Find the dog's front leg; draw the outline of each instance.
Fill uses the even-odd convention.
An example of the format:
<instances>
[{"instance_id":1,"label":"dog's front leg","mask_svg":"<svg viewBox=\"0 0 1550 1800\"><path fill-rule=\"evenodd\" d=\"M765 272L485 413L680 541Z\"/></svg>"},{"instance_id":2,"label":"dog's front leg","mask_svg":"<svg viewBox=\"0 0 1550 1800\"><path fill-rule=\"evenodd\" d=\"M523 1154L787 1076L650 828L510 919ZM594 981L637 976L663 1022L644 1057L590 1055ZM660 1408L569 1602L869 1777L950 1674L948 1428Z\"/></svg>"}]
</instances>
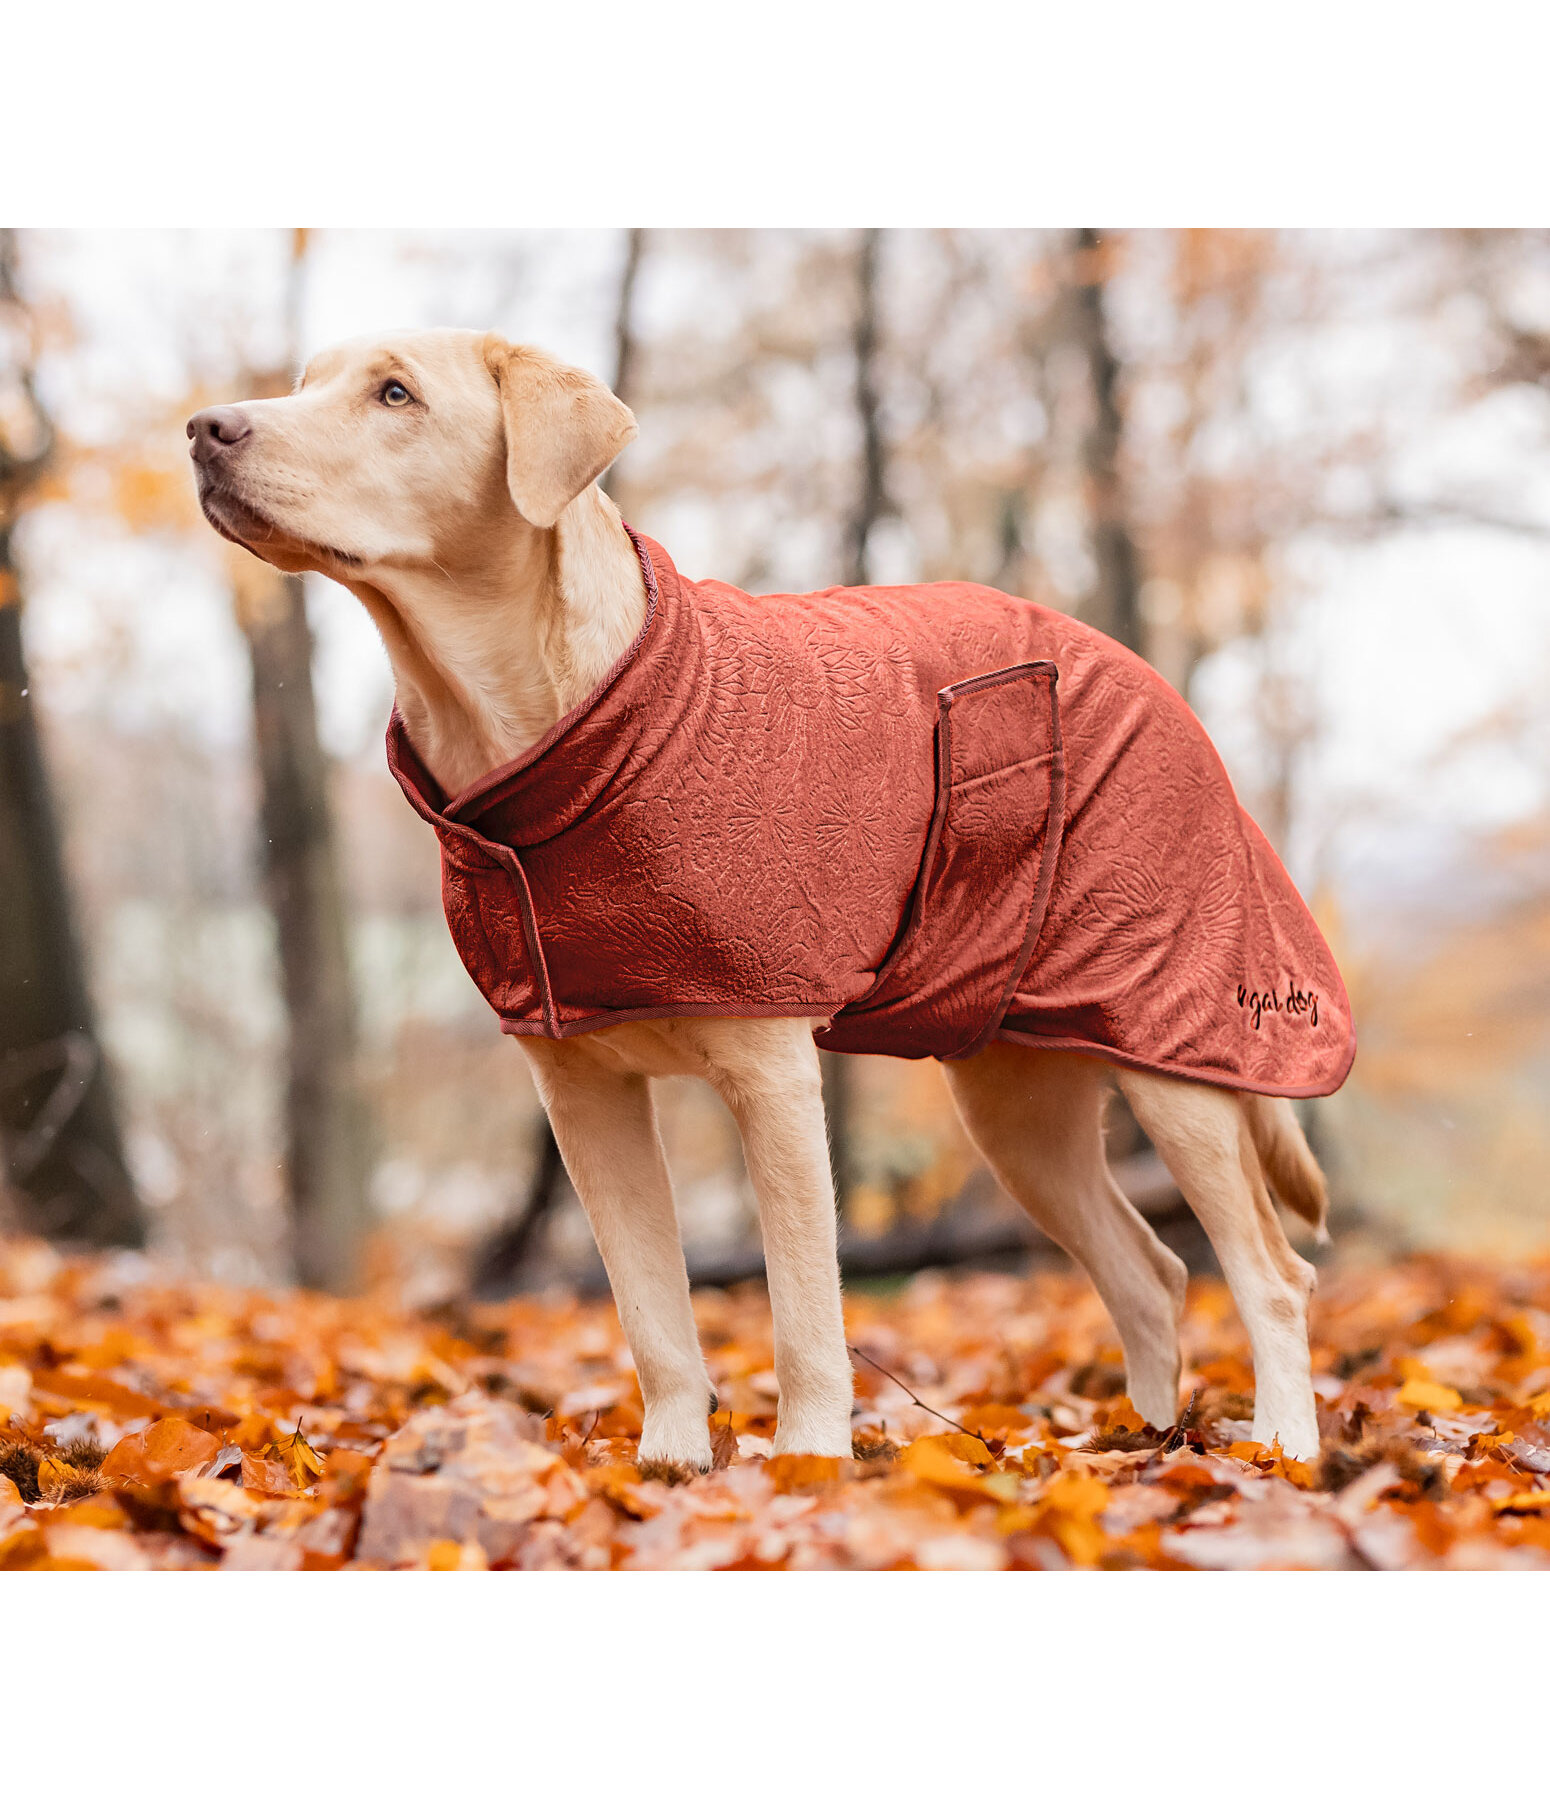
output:
<instances>
[{"instance_id":1,"label":"dog's front leg","mask_svg":"<svg viewBox=\"0 0 1550 1800\"><path fill-rule=\"evenodd\" d=\"M646 1077L603 1069L542 1039L525 1043L564 1163L586 1213L609 1278L615 1303L636 1367L644 1403L644 1421L639 1450L639 1462L708 1470L711 1460L708 1420L712 1391L698 1340L672 1190Z\"/></svg>"},{"instance_id":2,"label":"dog's front leg","mask_svg":"<svg viewBox=\"0 0 1550 1800\"><path fill-rule=\"evenodd\" d=\"M836 1457L851 1456L852 1373L844 1333L837 1255L835 1206L818 1061L808 1020L745 1021L735 1049L711 1076L737 1120L759 1207L772 1312L779 1404L775 1453L802 1453Z\"/></svg>"}]
</instances>

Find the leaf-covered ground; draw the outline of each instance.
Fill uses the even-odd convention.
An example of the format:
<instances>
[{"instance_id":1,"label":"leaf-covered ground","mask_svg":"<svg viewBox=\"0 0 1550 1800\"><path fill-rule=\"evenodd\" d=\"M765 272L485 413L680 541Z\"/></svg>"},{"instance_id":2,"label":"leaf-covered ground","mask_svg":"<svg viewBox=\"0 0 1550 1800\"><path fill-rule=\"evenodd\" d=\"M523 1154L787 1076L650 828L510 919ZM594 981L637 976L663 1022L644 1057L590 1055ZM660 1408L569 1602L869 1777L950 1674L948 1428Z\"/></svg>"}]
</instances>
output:
<instances>
[{"instance_id":1,"label":"leaf-covered ground","mask_svg":"<svg viewBox=\"0 0 1550 1800\"><path fill-rule=\"evenodd\" d=\"M0 1243L0 1568L923 1568L1550 1568L1550 1270L1430 1259L1325 1273L1317 1303L1315 1364L1325 1450L1315 1466L1246 1440L1252 1383L1242 1333L1220 1282L1194 1283L1185 1329L1184 1418L1168 1438L1145 1429L1124 1399L1116 1340L1089 1286L1074 1274L922 1276L896 1294L848 1297L858 1396L855 1463L772 1455L775 1396L767 1302L759 1289L695 1296L721 1410L712 1421L716 1471L678 1483L636 1470L639 1393L610 1305L556 1297L417 1315L378 1301L236 1290L173 1279L135 1256L66 1262L41 1244Z\"/></svg>"}]
</instances>

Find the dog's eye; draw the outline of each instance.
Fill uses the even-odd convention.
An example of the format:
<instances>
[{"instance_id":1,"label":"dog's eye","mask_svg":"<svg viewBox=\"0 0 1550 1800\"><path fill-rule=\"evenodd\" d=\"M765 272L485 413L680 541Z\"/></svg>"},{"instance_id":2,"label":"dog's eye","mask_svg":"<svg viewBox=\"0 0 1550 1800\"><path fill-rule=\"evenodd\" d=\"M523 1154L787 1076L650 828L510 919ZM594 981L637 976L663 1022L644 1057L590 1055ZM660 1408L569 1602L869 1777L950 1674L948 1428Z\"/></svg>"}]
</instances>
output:
<instances>
[{"instance_id":1,"label":"dog's eye","mask_svg":"<svg viewBox=\"0 0 1550 1800\"><path fill-rule=\"evenodd\" d=\"M397 380L386 383L380 397L385 404L395 407L401 407L411 403L414 396Z\"/></svg>"}]
</instances>

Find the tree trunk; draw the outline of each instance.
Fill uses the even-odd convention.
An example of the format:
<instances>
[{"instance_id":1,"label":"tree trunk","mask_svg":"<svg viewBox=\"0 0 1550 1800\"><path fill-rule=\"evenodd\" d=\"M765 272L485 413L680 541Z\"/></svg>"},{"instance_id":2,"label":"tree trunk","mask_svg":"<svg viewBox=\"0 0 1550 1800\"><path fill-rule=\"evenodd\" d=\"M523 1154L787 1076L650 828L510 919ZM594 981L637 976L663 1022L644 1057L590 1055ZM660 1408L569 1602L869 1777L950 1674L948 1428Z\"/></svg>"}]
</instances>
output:
<instances>
[{"instance_id":1,"label":"tree trunk","mask_svg":"<svg viewBox=\"0 0 1550 1800\"><path fill-rule=\"evenodd\" d=\"M866 586L871 578L870 548L873 529L888 510L885 455L880 424L876 369L878 337L878 268L881 231L869 228L860 232L856 252L856 305L852 334L854 365L853 400L860 439L859 480L853 509L846 525L846 585ZM843 1218L858 1181L854 1148L854 1072L846 1056L820 1051L831 1160L837 1202Z\"/></svg>"},{"instance_id":2,"label":"tree trunk","mask_svg":"<svg viewBox=\"0 0 1550 1800\"><path fill-rule=\"evenodd\" d=\"M1120 368L1111 343L1105 300L1105 260L1097 230L1081 228L1073 236L1075 274L1070 296L1073 339L1081 354L1088 384L1090 413L1081 448L1095 572L1083 614L1087 621L1141 656L1147 654L1141 613L1139 560L1128 522L1120 464L1123 422L1119 399ZM1135 1155L1144 1137L1124 1097L1116 1093L1105 1115L1105 1142L1112 1160Z\"/></svg>"},{"instance_id":3,"label":"tree trunk","mask_svg":"<svg viewBox=\"0 0 1550 1800\"><path fill-rule=\"evenodd\" d=\"M878 265L881 231L872 229L861 232L856 261L857 303L853 332L854 376L854 403L861 440L860 483L847 531L847 584L853 586L866 585L870 578L869 544L873 528L889 509L884 450L880 425L876 370L878 334Z\"/></svg>"},{"instance_id":4,"label":"tree trunk","mask_svg":"<svg viewBox=\"0 0 1550 1800\"><path fill-rule=\"evenodd\" d=\"M44 471L53 436L33 393L29 368L22 367L15 381L23 411L31 411L34 443L16 446L0 428L0 1154L0 1188L12 1190L24 1226L51 1237L101 1244L137 1245L144 1241L143 1219L124 1158L108 1072L96 1032L65 875L62 850L24 657L21 592L12 552L12 529L28 487ZM15 284L16 238L0 231L0 316L23 313Z\"/></svg>"},{"instance_id":5,"label":"tree trunk","mask_svg":"<svg viewBox=\"0 0 1550 1800\"><path fill-rule=\"evenodd\" d=\"M355 1068L355 1018L344 895L329 795L329 767L319 739L312 681L312 644L302 580L254 564L239 581L237 612L250 651L256 751L260 781L261 859L268 903L274 918L288 1033L285 1103L286 1166L297 1277L307 1285L346 1290L356 1280L359 1245L367 1223L368 1128Z\"/></svg>"},{"instance_id":6,"label":"tree trunk","mask_svg":"<svg viewBox=\"0 0 1550 1800\"><path fill-rule=\"evenodd\" d=\"M346 1291L358 1280L360 1244L368 1222L369 1125L356 1067L356 1027L344 889L329 789L331 771L319 737L312 674L312 642L302 581L245 556L239 564L234 606L250 652L256 752L260 785L261 860L267 899L274 919L288 1032L284 1111L285 1159L296 1275L306 1285ZM308 233L291 233L287 327L291 362L298 360L300 305ZM289 369L275 371L253 384L258 394L286 393L291 385Z\"/></svg>"},{"instance_id":7,"label":"tree trunk","mask_svg":"<svg viewBox=\"0 0 1550 1800\"><path fill-rule=\"evenodd\" d=\"M1090 398L1090 417L1081 448L1095 566L1093 586L1083 613L1088 621L1139 654L1145 654L1139 596L1141 576L1135 544L1128 525L1120 463L1123 423L1118 394L1120 368L1112 347L1106 310L1103 256L1098 231L1083 228L1074 234L1073 253L1076 268L1070 294L1072 339L1084 362Z\"/></svg>"},{"instance_id":8,"label":"tree trunk","mask_svg":"<svg viewBox=\"0 0 1550 1800\"><path fill-rule=\"evenodd\" d=\"M636 327L636 293L638 276L646 235L644 229L632 228L626 232L625 256L621 272L615 315L615 354L612 385L614 393L628 405L636 370L638 339ZM612 495L615 470L611 468L604 476L603 488Z\"/></svg>"}]
</instances>

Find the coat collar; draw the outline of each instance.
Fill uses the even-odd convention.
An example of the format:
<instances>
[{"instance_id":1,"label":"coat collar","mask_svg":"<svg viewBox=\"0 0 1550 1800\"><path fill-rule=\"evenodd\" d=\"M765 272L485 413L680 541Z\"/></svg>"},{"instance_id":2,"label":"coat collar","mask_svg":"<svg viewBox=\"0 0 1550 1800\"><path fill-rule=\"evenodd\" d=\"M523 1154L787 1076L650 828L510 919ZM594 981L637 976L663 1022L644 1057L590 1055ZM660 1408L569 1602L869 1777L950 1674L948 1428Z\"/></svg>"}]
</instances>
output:
<instances>
[{"instance_id":1,"label":"coat collar","mask_svg":"<svg viewBox=\"0 0 1550 1800\"><path fill-rule=\"evenodd\" d=\"M523 842L554 834L580 809L576 803L588 775L599 775L597 751L613 733L618 717L638 705L636 691L649 683L648 664L656 660L679 621L682 580L664 549L624 524L641 564L646 592L646 612L640 631L599 684L519 757L485 774L458 794L448 797L415 749L401 712L394 704L386 733L388 767L417 813L431 823L460 837L483 839L487 834L513 842L502 828L520 816Z\"/></svg>"}]
</instances>

